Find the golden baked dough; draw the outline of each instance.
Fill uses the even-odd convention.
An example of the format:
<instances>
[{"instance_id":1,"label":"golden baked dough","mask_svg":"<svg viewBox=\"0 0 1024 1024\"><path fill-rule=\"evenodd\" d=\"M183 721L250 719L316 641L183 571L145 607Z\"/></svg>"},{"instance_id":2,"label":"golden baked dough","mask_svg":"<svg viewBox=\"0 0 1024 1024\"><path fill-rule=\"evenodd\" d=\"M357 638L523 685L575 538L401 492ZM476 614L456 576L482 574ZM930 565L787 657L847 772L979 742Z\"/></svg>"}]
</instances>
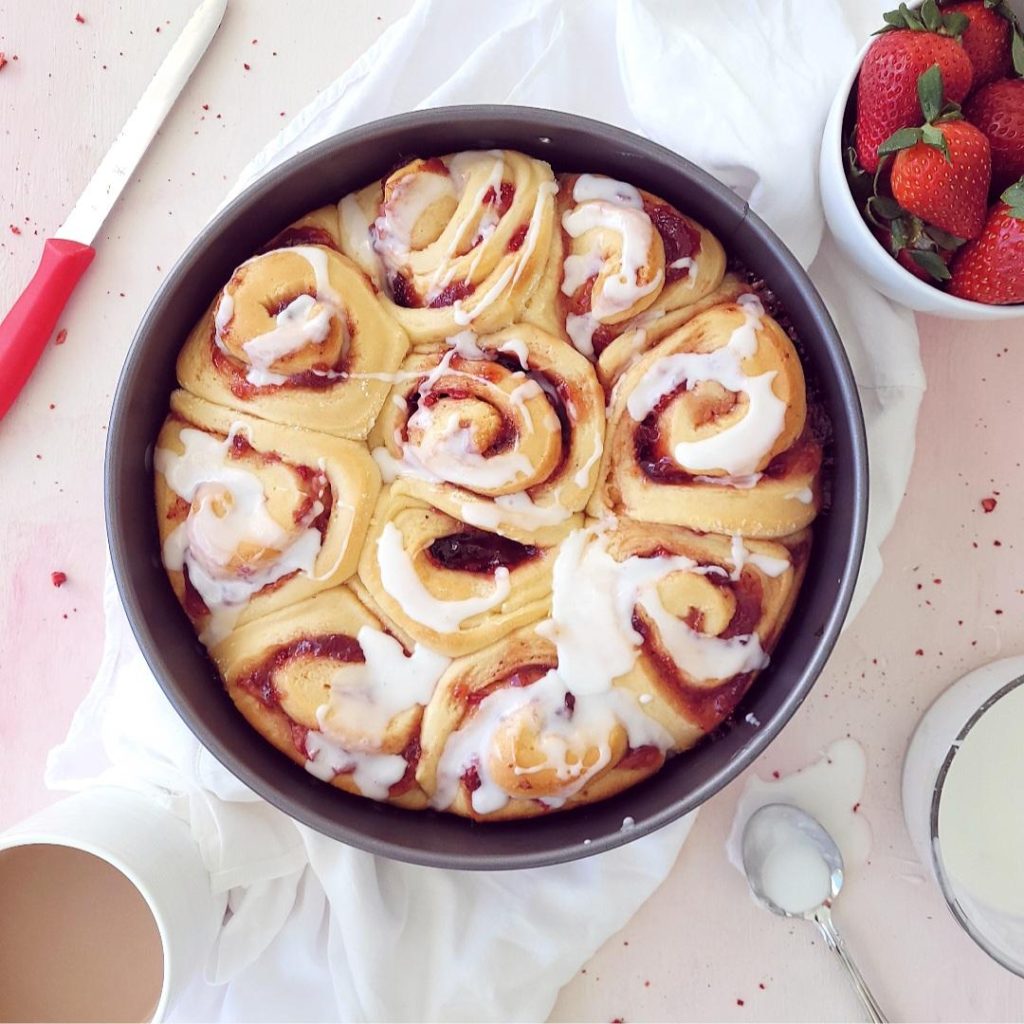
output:
<instances>
[{"instance_id":1,"label":"golden baked dough","mask_svg":"<svg viewBox=\"0 0 1024 1024\"><path fill-rule=\"evenodd\" d=\"M596 484L605 428L604 395L590 363L568 345L533 326L524 324L470 340L469 346L436 348L411 354L402 367L402 373L368 441L387 481L400 475L410 491L460 520L523 542L553 543L581 522L580 514Z\"/></svg>"},{"instance_id":2,"label":"golden baked dough","mask_svg":"<svg viewBox=\"0 0 1024 1024\"><path fill-rule=\"evenodd\" d=\"M336 735L334 721L317 715L330 701L333 688L344 688L346 670L363 662L365 656L358 639L362 629L381 632L381 622L364 607L346 586L339 586L241 626L210 651L234 703L255 729L296 763L305 766L327 758L343 741L354 753L349 764L328 778L336 787L364 796L357 778L371 779L369 795L409 807L424 807L427 798L414 782L412 751L419 735L422 706L414 703L400 710L381 727L357 731L350 726ZM313 743L310 736L318 737L321 747Z\"/></svg>"},{"instance_id":3,"label":"golden baked dough","mask_svg":"<svg viewBox=\"0 0 1024 1024\"><path fill-rule=\"evenodd\" d=\"M751 295L737 303L724 303L701 313L642 356L618 378L610 399L609 425L599 487L589 505L590 515L621 514L646 522L682 525L706 532L770 538L786 536L808 526L818 511L821 446L806 432L806 399L804 377L798 354L788 336Z\"/></svg>"},{"instance_id":4,"label":"golden baked dough","mask_svg":"<svg viewBox=\"0 0 1024 1024\"><path fill-rule=\"evenodd\" d=\"M546 271L546 303L531 306L525 317L563 335L588 357L599 355L620 335L641 331L651 344L686 320L688 308L715 292L722 285L726 262L723 248L711 232L657 196L601 175L562 175L557 203L560 231L553 240Z\"/></svg>"},{"instance_id":5,"label":"golden baked dough","mask_svg":"<svg viewBox=\"0 0 1024 1024\"><path fill-rule=\"evenodd\" d=\"M486 822L537 816L608 798L651 775L723 724L765 667L794 606L811 551L811 524L823 501L821 415L809 415L803 368L791 337L765 310L741 268L726 273L726 253L711 232L658 196L599 174L555 174L545 161L511 151L480 151L410 160L384 178L294 221L235 271L186 341L154 461L159 532L167 575L240 711L262 736L309 773L349 793L414 809L432 808Z\"/></svg>"},{"instance_id":6,"label":"golden baked dough","mask_svg":"<svg viewBox=\"0 0 1024 1024\"><path fill-rule=\"evenodd\" d=\"M298 244L265 252L241 264L189 337L178 359L177 374L181 386L201 397L280 423L297 424L351 439L365 439L389 390L389 375L395 371L409 347L405 333L382 308L364 274L351 261L325 244ZM283 234L283 240L300 239L316 227L325 232L322 216L302 220Z\"/></svg>"},{"instance_id":7,"label":"golden baked dough","mask_svg":"<svg viewBox=\"0 0 1024 1024\"><path fill-rule=\"evenodd\" d=\"M664 754L651 745L630 751L626 731L610 714L597 728L565 741L555 719L548 716L544 707L554 699L547 690L554 681L554 697L565 703L565 691L550 673L558 661L554 645L528 627L477 653L455 661L440 681L423 717L417 780L437 808L481 820L493 821L531 817L610 797L653 773L664 763ZM476 762L459 757L454 738L485 718L489 720ZM561 772L546 767L546 744L565 742ZM530 700L534 688L545 688L546 701ZM621 694L642 714L630 694ZM499 719L495 699L503 702ZM488 802L480 804L481 791Z\"/></svg>"},{"instance_id":8,"label":"golden baked dough","mask_svg":"<svg viewBox=\"0 0 1024 1024\"><path fill-rule=\"evenodd\" d=\"M416 159L395 171L384 180L343 199L339 205L342 250L362 268L379 289L382 305L405 329L414 344L438 342L468 328L483 334L515 323L544 270L555 226L554 198L557 187L549 164L512 151L464 152L430 160Z\"/></svg>"},{"instance_id":9,"label":"golden baked dough","mask_svg":"<svg viewBox=\"0 0 1024 1024\"><path fill-rule=\"evenodd\" d=\"M347 440L262 421L204 401L182 391L172 393L169 414L156 441L154 458L157 524L166 568L177 597L207 642L216 642L220 633L340 583L354 574L380 483L379 472L363 446ZM211 590L226 598L221 608L210 608L184 573L190 564L208 576ZM168 476L176 467L201 480L187 495L177 491ZM203 468L199 474L189 471L187 441L199 446L193 458ZM229 592L247 581L254 581L250 593ZM177 559L168 559L172 547L177 549Z\"/></svg>"},{"instance_id":10,"label":"golden baked dough","mask_svg":"<svg viewBox=\"0 0 1024 1024\"><path fill-rule=\"evenodd\" d=\"M454 656L470 653L497 641L516 628L545 617L550 606L551 573L558 546L521 543L474 528L412 495L408 481L401 480L384 489L373 518L360 561L357 588L362 599L407 635L443 654Z\"/></svg>"}]
</instances>

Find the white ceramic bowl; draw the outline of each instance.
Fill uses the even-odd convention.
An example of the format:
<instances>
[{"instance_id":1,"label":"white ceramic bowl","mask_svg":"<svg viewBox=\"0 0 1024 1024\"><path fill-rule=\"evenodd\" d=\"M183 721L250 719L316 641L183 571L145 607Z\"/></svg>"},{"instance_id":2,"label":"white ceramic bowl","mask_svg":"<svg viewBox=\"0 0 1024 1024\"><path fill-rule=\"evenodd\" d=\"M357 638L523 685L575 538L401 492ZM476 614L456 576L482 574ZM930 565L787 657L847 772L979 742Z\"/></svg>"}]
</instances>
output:
<instances>
[{"instance_id":1,"label":"white ceramic bowl","mask_svg":"<svg viewBox=\"0 0 1024 1024\"><path fill-rule=\"evenodd\" d=\"M891 299L915 310L955 319L998 321L1024 317L1024 305L987 305L955 297L917 278L898 263L876 239L863 219L850 191L846 178L843 157L843 123L860 67L870 42L860 52L834 98L824 130L819 169L821 197L828 224L842 251L871 281L876 288ZM1011 0L1010 5L1018 16L1024 19L1024 0Z\"/></svg>"}]
</instances>

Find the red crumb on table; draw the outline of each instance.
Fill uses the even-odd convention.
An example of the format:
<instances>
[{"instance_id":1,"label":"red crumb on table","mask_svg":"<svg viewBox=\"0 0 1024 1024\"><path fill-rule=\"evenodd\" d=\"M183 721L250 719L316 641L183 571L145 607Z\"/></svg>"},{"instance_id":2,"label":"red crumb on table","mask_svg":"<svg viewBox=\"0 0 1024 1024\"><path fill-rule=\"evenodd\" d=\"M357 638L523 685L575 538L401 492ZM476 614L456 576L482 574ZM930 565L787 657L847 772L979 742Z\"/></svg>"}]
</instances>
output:
<instances>
[{"instance_id":1,"label":"red crumb on table","mask_svg":"<svg viewBox=\"0 0 1024 1024\"><path fill-rule=\"evenodd\" d=\"M0 71L4 68L8 62L7 58L3 52L0 52Z\"/></svg>"},{"instance_id":2,"label":"red crumb on table","mask_svg":"<svg viewBox=\"0 0 1024 1024\"><path fill-rule=\"evenodd\" d=\"M985 514L991 513L997 507L997 501L995 497L988 496L982 499L980 503Z\"/></svg>"},{"instance_id":3,"label":"red crumb on table","mask_svg":"<svg viewBox=\"0 0 1024 1024\"><path fill-rule=\"evenodd\" d=\"M765 983L761 982L758 986L760 990L764 991L765 989L766 991L766 987Z\"/></svg>"},{"instance_id":4,"label":"red crumb on table","mask_svg":"<svg viewBox=\"0 0 1024 1024\"><path fill-rule=\"evenodd\" d=\"M12 234L21 236L22 232L21 229L16 225L10 225L10 230Z\"/></svg>"},{"instance_id":5,"label":"red crumb on table","mask_svg":"<svg viewBox=\"0 0 1024 1024\"><path fill-rule=\"evenodd\" d=\"M740 1007L742 1007L745 1005L745 1001L741 998L737 998L736 1001L736 1005Z\"/></svg>"},{"instance_id":6,"label":"red crumb on table","mask_svg":"<svg viewBox=\"0 0 1024 1024\"><path fill-rule=\"evenodd\" d=\"M80 13L75 13L75 21L80 24L84 24L86 20L84 16Z\"/></svg>"},{"instance_id":7,"label":"red crumb on table","mask_svg":"<svg viewBox=\"0 0 1024 1024\"><path fill-rule=\"evenodd\" d=\"M1001 609L995 609L994 612L995 615L1001 615L1003 614L1003 610Z\"/></svg>"},{"instance_id":8,"label":"red crumb on table","mask_svg":"<svg viewBox=\"0 0 1024 1024\"><path fill-rule=\"evenodd\" d=\"M50 576L52 585L57 588L62 587L67 580L67 575L62 571L53 571Z\"/></svg>"},{"instance_id":9,"label":"red crumb on table","mask_svg":"<svg viewBox=\"0 0 1024 1024\"><path fill-rule=\"evenodd\" d=\"M209 109L209 104L205 103L201 105L204 111L208 111L210 108Z\"/></svg>"},{"instance_id":10,"label":"red crumb on table","mask_svg":"<svg viewBox=\"0 0 1024 1024\"><path fill-rule=\"evenodd\" d=\"M55 344L60 345L64 344L67 338L67 333L68 333L66 328L61 328L57 333L55 339Z\"/></svg>"},{"instance_id":11,"label":"red crumb on table","mask_svg":"<svg viewBox=\"0 0 1024 1024\"><path fill-rule=\"evenodd\" d=\"M247 71L251 70L251 66L247 63L243 63L243 69Z\"/></svg>"},{"instance_id":12,"label":"red crumb on table","mask_svg":"<svg viewBox=\"0 0 1024 1024\"><path fill-rule=\"evenodd\" d=\"M941 585L943 579L939 578L933 578L933 583L937 585Z\"/></svg>"},{"instance_id":13,"label":"red crumb on table","mask_svg":"<svg viewBox=\"0 0 1024 1024\"><path fill-rule=\"evenodd\" d=\"M778 770L774 770L771 774L773 779L777 780L781 778L781 774Z\"/></svg>"},{"instance_id":14,"label":"red crumb on table","mask_svg":"<svg viewBox=\"0 0 1024 1024\"><path fill-rule=\"evenodd\" d=\"M919 656L920 657L924 655L924 653L923 649L919 648L915 650L915 656Z\"/></svg>"},{"instance_id":15,"label":"red crumb on table","mask_svg":"<svg viewBox=\"0 0 1024 1024\"><path fill-rule=\"evenodd\" d=\"M645 980L644 982L644 986L645 988L649 988L651 984L650 980Z\"/></svg>"},{"instance_id":16,"label":"red crumb on table","mask_svg":"<svg viewBox=\"0 0 1024 1024\"><path fill-rule=\"evenodd\" d=\"M852 809L853 813L858 813L861 805L862 804L858 801L853 805Z\"/></svg>"}]
</instances>

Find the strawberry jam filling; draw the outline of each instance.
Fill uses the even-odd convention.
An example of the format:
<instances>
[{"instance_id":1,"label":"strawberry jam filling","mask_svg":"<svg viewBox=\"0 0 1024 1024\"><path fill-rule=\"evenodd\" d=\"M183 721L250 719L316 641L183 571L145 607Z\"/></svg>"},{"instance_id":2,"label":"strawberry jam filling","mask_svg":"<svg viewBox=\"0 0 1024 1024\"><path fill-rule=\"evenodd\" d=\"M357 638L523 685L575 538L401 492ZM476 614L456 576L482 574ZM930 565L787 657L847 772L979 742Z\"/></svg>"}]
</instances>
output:
<instances>
[{"instance_id":1,"label":"strawberry jam filling","mask_svg":"<svg viewBox=\"0 0 1024 1024\"><path fill-rule=\"evenodd\" d=\"M500 567L513 569L538 555L540 550L534 546L520 543L511 539L483 531L469 529L438 538L427 548L426 552L431 561L440 569L492 575Z\"/></svg>"},{"instance_id":2,"label":"strawberry jam filling","mask_svg":"<svg viewBox=\"0 0 1024 1024\"><path fill-rule=\"evenodd\" d=\"M640 612L634 611L632 625L642 638L643 656L654 669L671 700L705 732L710 732L733 712L755 676L754 672L742 673L715 686L700 685L689 680L668 653L661 648L651 627ZM722 640L752 634L761 617L763 593L760 581L755 575L745 573L738 582L707 577L714 585L731 590L735 600L735 610L729 623L719 635Z\"/></svg>"}]
</instances>

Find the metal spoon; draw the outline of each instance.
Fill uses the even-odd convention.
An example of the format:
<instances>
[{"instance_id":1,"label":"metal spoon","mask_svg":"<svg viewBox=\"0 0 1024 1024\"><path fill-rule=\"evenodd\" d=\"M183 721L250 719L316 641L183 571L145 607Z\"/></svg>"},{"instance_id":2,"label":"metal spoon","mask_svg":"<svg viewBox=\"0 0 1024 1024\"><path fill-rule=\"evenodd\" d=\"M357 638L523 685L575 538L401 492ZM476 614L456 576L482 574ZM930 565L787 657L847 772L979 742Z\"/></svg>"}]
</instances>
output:
<instances>
[{"instance_id":1,"label":"metal spoon","mask_svg":"<svg viewBox=\"0 0 1024 1024\"><path fill-rule=\"evenodd\" d=\"M756 900L776 915L813 921L819 928L829 949L834 952L847 971L856 992L873 1022L883 1022L887 1020L850 955L832 920L830 908L841 890L844 879L842 854L832 837L815 818L794 806L782 804L769 804L756 811L745 824L742 841L742 858L749 885ZM823 859L830 874L830 895L819 906L797 913L786 910L774 902L765 892L764 866L782 830L794 830L811 843Z\"/></svg>"}]
</instances>

